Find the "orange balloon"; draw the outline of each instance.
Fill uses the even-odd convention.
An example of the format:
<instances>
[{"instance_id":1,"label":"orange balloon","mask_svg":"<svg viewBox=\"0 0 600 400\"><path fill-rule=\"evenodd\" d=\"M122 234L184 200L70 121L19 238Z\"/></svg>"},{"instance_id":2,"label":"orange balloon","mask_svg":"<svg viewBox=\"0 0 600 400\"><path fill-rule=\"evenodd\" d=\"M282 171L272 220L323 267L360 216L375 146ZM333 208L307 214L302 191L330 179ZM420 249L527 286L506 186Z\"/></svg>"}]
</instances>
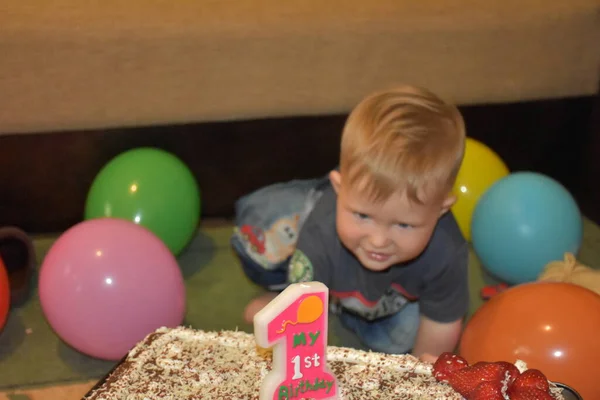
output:
<instances>
[{"instance_id":1,"label":"orange balloon","mask_svg":"<svg viewBox=\"0 0 600 400\"><path fill-rule=\"evenodd\" d=\"M297 315L297 323L311 323L315 321L322 315L323 311L323 303L321 299L317 296L313 295L305 298L300 304L298 308Z\"/></svg>"},{"instance_id":2,"label":"orange balloon","mask_svg":"<svg viewBox=\"0 0 600 400\"><path fill-rule=\"evenodd\" d=\"M0 330L3 328L7 318L9 310L10 302L10 288L9 284L8 275L4 265L0 258Z\"/></svg>"},{"instance_id":3,"label":"orange balloon","mask_svg":"<svg viewBox=\"0 0 600 400\"><path fill-rule=\"evenodd\" d=\"M518 359L525 361L529 368L539 369L551 380L569 385L579 392L584 399L600 399L599 367L600 363L600 295L581 286L568 283L534 282L515 286L495 296L480 308L466 325L460 344L460 354L470 363L481 361L505 361L514 362Z\"/></svg>"}]
</instances>

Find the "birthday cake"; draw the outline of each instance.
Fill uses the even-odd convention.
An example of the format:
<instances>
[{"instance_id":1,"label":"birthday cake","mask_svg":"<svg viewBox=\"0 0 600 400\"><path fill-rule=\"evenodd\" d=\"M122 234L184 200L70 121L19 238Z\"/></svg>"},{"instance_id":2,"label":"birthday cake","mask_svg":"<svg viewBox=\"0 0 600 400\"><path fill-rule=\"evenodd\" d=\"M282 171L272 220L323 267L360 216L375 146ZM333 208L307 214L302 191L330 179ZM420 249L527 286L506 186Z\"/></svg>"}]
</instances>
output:
<instances>
[{"instance_id":1,"label":"birthday cake","mask_svg":"<svg viewBox=\"0 0 600 400\"><path fill-rule=\"evenodd\" d=\"M162 328L151 334L131 351L128 356L104 382L85 398L90 400L199 399L259 399L260 386L272 365L272 353L258 347L253 335L238 331L206 332L183 328L170 329ZM329 346L327 353L327 363L337 379L342 399L406 399L410 398L429 399L463 399L450 386L436 381L431 372L431 365L420 362L412 356L393 356ZM328 382L309 382L291 389L288 393L303 392L308 393L313 386L327 386ZM290 397L302 400L301 396Z\"/></svg>"},{"instance_id":2,"label":"birthday cake","mask_svg":"<svg viewBox=\"0 0 600 400\"><path fill-rule=\"evenodd\" d=\"M450 353L443 353L434 364L425 363L410 355L390 355L327 345L327 288L317 283L291 286L254 317L254 335L237 331L209 332L182 327L174 328L161 328L150 334L133 348L122 362L83 399L90 400L174 400L179 399L292 400L330 399L347 400L385 400L419 399L423 400L468 399L563 400L559 389L555 387L538 370L527 370L525 365L502 362L468 364L463 358Z\"/></svg>"}]
</instances>

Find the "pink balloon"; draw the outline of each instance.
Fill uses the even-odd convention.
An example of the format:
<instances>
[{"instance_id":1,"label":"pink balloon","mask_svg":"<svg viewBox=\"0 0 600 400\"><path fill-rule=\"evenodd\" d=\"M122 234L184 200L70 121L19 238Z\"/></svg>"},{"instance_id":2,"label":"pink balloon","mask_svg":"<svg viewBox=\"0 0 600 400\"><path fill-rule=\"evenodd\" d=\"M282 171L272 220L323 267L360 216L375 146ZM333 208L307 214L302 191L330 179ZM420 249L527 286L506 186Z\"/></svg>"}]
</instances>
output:
<instances>
[{"instance_id":1,"label":"pink balloon","mask_svg":"<svg viewBox=\"0 0 600 400\"><path fill-rule=\"evenodd\" d=\"M182 274L175 258L163 242L149 230L130 221L111 218L103 218L84 221L74 226L62 234L48 252L41 267L39 279L39 293L41 305L46 318L58 336L74 348L92 357L109 360L118 360L149 333L162 326L173 327L182 324L185 313L185 288Z\"/></svg>"}]
</instances>

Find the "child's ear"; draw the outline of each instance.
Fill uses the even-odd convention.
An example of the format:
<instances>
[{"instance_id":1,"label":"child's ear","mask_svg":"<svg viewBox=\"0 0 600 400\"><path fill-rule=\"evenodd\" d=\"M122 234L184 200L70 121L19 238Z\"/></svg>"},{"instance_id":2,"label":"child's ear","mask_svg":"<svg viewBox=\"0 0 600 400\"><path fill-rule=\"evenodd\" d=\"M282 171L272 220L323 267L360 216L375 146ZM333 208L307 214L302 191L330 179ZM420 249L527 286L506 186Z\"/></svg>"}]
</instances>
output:
<instances>
[{"instance_id":1,"label":"child's ear","mask_svg":"<svg viewBox=\"0 0 600 400\"><path fill-rule=\"evenodd\" d=\"M448 194L443 201L441 210L440 211L440 216L444 215L456 202L457 201L457 197L456 196L452 194Z\"/></svg>"},{"instance_id":2,"label":"child's ear","mask_svg":"<svg viewBox=\"0 0 600 400\"><path fill-rule=\"evenodd\" d=\"M336 170L332 170L329 174L329 178L333 188L337 195L339 192L341 188L341 176L340 172Z\"/></svg>"}]
</instances>

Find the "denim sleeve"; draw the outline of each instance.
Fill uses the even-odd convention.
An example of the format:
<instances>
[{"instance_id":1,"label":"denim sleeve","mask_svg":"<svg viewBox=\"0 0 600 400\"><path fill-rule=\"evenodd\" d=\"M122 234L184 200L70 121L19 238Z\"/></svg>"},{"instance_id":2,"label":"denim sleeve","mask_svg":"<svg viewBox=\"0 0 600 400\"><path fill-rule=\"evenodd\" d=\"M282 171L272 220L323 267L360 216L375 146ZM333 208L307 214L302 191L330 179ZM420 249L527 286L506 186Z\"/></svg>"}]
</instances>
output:
<instances>
[{"instance_id":1,"label":"denim sleeve","mask_svg":"<svg viewBox=\"0 0 600 400\"><path fill-rule=\"evenodd\" d=\"M469 303L468 272L468 245L465 244L457 249L451 258L447 260L444 268L434 277L430 281L426 282L419 301L421 314L432 320L443 323L455 321L464 317L468 311Z\"/></svg>"}]
</instances>

